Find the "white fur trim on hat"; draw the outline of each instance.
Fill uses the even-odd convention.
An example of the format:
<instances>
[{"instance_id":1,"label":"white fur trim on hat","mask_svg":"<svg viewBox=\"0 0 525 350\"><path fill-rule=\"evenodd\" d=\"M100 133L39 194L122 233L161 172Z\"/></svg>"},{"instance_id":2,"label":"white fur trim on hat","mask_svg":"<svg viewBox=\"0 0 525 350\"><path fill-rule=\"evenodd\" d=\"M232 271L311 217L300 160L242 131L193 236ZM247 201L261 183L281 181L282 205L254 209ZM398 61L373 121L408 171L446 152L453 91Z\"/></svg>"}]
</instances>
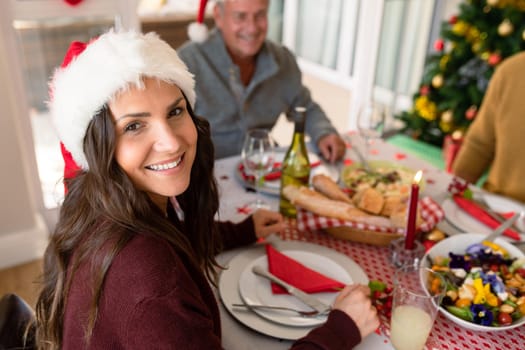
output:
<instances>
[{"instance_id":1,"label":"white fur trim on hat","mask_svg":"<svg viewBox=\"0 0 525 350\"><path fill-rule=\"evenodd\" d=\"M143 77L149 77L175 84L182 90L192 108L195 103L194 78L173 48L159 38L156 33L141 34L133 31L121 32L109 31L88 45L85 50L71 61L66 67L57 69L50 83L51 99L48 106L59 137L78 165L85 170L89 169L87 160L83 151L83 142L87 128L91 120L99 111L117 93L132 84L141 85Z\"/></svg>"}]
</instances>

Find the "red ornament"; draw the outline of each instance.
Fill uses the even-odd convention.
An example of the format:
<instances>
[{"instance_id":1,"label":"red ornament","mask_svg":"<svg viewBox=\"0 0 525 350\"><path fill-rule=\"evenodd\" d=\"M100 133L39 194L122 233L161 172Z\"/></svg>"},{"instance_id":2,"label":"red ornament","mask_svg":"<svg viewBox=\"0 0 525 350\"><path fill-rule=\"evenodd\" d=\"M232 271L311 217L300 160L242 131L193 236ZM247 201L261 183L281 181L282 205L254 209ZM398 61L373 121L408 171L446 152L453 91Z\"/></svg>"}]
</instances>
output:
<instances>
[{"instance_id":1,"label":"red ornament","mask_svg":"<svg viewBox=\"0 0 525 350\"><path fill-rule=\"evenodd\" d=\"M457 23L457 17L458 16L454 15L452 16L451 16L449 20L449 24L453 25L453 24Z\"/></svg>"},{"instance_id":2,"label":"red ornament","mask_svg":"<svg viewBox=\"0 0 525 350\"><path fill-rule=\"evenodd\" d=\"M429 94L430 90L429 86L427 85L422 85L420 89L420 95L425 96Z\"/></svg>"},{"instance_id":3,"label":"red ornament","mask_svg":"<svg viewBox=\"0 0 525 350\"><path fill-rule=\"evenodd\" d=\"M436 51L442 51L444 48L444 41L441 39L437 39L434 43L434 47Z\"/></svg>"},{"instance_id":4,"label":"red ornament","mask_svg":"<svg viewBox=\"0 0 525 350\"><path fill-rule=\"evenodd\" d=\"M82 2L84 0L64 0L68 5L75 6Z\"/></svg>"},{"instance_id":5,"label":"red ornament","mask_svg":"<svg viewBox=\"0 0 525 350\"><path fill-rule=\"evenodd\" d=\"M469 120L473 120L477 114L477 107L473 105L474 106L469 107L465 113L466 118Z\"/></svg>"},{"instance_id":6,"label":"red ornament","mask_svg":"<svg viewBox=\"0 0 525 350\"><path fill-rule=\"evenodd\" d=\"M500 63L502 59L501 55L497 53L494 53L489 56L488 61L489 65L494 66Z\"/></svg>"}]
</instances>

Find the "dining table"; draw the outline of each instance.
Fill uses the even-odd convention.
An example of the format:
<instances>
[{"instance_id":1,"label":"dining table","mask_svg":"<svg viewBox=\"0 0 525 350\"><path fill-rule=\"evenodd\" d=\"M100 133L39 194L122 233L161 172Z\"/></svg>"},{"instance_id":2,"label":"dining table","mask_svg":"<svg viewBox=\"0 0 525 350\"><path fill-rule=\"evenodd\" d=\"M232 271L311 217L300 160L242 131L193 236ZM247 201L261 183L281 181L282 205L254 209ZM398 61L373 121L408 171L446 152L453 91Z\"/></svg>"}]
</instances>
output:
<instances>
[{"instance_id":1,"label":"dining table","mask_svg":"<svg viewBox=\"0 0 525 350\"><path fill-rule=\"evenodd\" d=\"M327 248L350 258L362 268L370 280L379 280L392 287L393 283L392 277L396 268L390 263L390 252L388 246L371 245L337 238L321 229L298 229L295 219L286 218L288 228L277 237L284 242L303 242ZM447 319L443 314L439 313L426 344L426 349L462 350L467 349L525 349L525 325L505 331L477 332L461 327ZM256 195L252 187L245 182L239 174L239 165L241 160L240 155L216 160L215 165L215 175L218 183L220 196L220 206L217 219L239 222L245 219L250 213L246 204L255 199ZM447 189L453 178L451 174L381 139L369 145L366 157L370 160L388 161L415 170L422 170L425 182L420 195L430 197L439 204L451 197ZM216 288L221 317L223 348L233 350L250 349L273 350L288 349L293 343L293 338L268 335L240 321L223 302L219 288ZM347 149L343 161L338 164L323 164L326 170L337 177L343 165L358 162L355 146L364 149L363 142L357 133L349 132L343 135L347 142ZM383 319L381 327L363 340L356 348L374 350L393 349L389 339L389 323ZM255 249L251 247L243 247L223 252L217 256L218 262L226 268L234 268L228 264L247 249ZM441 220L436 228L450 236L463 233L454 224L446 220ZM275 210L279 210L279 196L274 193L263 193L259 195Z\"/></svg>"}]
</instances>

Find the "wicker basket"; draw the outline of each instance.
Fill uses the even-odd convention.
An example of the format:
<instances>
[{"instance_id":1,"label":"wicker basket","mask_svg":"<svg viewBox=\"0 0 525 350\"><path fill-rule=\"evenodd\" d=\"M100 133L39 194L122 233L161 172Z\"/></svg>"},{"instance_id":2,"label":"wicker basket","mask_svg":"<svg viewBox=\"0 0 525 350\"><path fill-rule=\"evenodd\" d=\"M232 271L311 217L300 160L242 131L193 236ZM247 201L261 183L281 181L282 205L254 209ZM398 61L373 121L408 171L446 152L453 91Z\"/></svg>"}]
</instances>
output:
<instances>
[{"instance_id":1,"label":"wicker basket","mask_svg":"<svg viewBox=\"0 0 525 350\"><path fill-rule=\"evenodd\" d=\"M388 246L391 241L395 239L399 238L403 236L402 234L386 232L382 232L363 230L358 229L345 226L326 228L324 230L331 235L337 238L350 241L364 243L379 246Z\"/></svg>"}]
</instances>

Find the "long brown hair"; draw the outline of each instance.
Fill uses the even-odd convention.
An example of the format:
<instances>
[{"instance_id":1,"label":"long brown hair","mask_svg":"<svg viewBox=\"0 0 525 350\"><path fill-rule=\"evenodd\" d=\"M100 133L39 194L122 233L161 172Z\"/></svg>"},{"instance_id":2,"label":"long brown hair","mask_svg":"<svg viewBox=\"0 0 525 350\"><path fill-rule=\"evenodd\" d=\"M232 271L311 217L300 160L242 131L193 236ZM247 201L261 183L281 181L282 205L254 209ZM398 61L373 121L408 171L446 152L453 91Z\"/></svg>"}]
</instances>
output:
<instances>
[{"instance_id":1,"label":"long brown hair","mask_svg":"<svg viewBox=\"0 0 525 350\"><path fill-rule=\"evenodd\" d=\"M192 168L189 188L176 199L184 212L185 220L178 223L167 220L159 208L155 206L146 193L135 188L130 180L114 159L115 141L115 130L109 110L106 106L91 120L84 139L84 150L89 166L89 171L81 171L73 178L66 181L68 192L61 207L59 219L44 256L43 286L36 305L37 323L37 340L39 349L60 349L62 342L63 320L68 292L74 273L82 263L91 263L93 296L85 335L88 342L97 319L98 303L102 292L105 276L114 258L134 235L139 232L163 238L171 244L193 264L204 272L210 282L215 283L215 269L218 265L214 257L220 251L214 217L218 209L218 190L213 174L214 150L210 135L209 123L205 119L195 116L188 102L189 112L195 124L198 136L196 157ZM100 258L101 250L105 254Z\"/></svg>"}]
</instances>

